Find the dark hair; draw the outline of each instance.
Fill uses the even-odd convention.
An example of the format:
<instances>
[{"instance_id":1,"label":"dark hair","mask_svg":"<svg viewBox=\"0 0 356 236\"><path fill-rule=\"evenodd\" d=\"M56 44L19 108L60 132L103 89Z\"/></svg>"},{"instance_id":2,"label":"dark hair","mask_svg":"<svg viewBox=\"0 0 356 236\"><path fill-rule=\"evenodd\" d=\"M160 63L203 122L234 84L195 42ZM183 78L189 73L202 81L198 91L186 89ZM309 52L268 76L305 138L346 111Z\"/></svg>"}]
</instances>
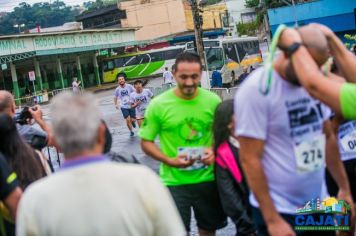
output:
<instances>
[{"instance_id":1,"label":"dark hair","mask_svg":"<svg viewBox=\"0 0 356 236\"><path fill-rule=\"evenodd\" d=\"M17 175L22 189L25 189L28 185L44 176L43 170L40 161L36 158L36 154L34 150L26 143L22 139L19 134L17 130L15 121L11 117L6 114L0 114L0 150L4 155L10 165Z\"/></svg>"},{"instance_id":2,"label":"dark hair","mask_svg":"<svg viewBox=\"0 0 356 236\"><path fill-rule=\"evenodd\" d=\"M143 84L142 80L139 79L135 81L134 84L135 85L139 84Z\"/></svg>"},{"instance_id":3,"label":"dark hair","mask_svg":"<svg viewBox=\"0 0 356 236\"><path fill-rule=\"evenodd\" d=\"M234 112L233 109L233 99L223 101L221 104L219 104L215 111L214 118L213 126L214 146L214 152L216 153L219 146L226 141L227 141L230 135L230 130L228 126L230 123Z\"/></svg>"},{"instance_id":4,"label":"dark hair","mask_svg":"<svg viewBox=\"0 0 356 236\"><path fill-rule=\"evenodd\" d=\"M174 68L174 70L177 70L178 66L178 64L182 62L197 63L200 65L201 71L203 67L202 64L200 57L197 53L193 52L181 52L177 57L175 61Z\"/></svg>"},{"instance_id":5,"label":"dark hair","mask_svg":"<svg viewBox=\"0 0 356 236\"><path fill-rule=\"evenodd\" d=\"M125 81L127 77L126 73L122 72L120 72L119 74L118 72L117 79L120 77L124 77Z\"/></svg>"}]
</instances>

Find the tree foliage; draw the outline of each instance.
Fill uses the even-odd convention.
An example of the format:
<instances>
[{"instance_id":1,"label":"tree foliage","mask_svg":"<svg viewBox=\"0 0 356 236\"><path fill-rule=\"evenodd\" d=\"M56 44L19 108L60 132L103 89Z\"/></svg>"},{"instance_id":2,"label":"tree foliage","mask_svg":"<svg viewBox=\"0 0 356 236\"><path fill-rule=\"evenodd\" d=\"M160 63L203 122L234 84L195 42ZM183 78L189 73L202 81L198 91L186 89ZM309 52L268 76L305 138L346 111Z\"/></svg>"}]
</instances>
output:
<instances>
[{"instance_id":1,"label":"tree foliage","mask_svg":"<svg viewBox=\"0 0 356 236\"><path fill-rule=\"evenodd\" d=\"M248 8L254 8L258 6L260 1L261 0L245 0L245 6Z\"/></svg>"},{"instance_id":2,"label":"tree foliage","mask_svg":"<svg viewBox=\"0 0 356 236\"><path fill-rule=\"evenodd\" d=\"M271 8L275 8L283 6L287 5L286 4L284 1L280 0L245 0L245 6L250 8L254 8L260 6L260 5L263 6L268 9ZM297 0L295 1L298 2Z\"/></svg>"},{"instance_id":3,"label":"tree foliage","mask_svg":"<svg viewBox=\"0 0 356 236\"><path fill-rule=\"evenodd\" d=\"M66 5L64 2L58 1L54 1L53 3L45 2L36 3L32 5L28 4L25 2L20 3L12 12L6 15L0 19L0 34L11 34L18 33L18 28L14 28L14 25L19 24L25 24L25 27L20 29L23 31L27 29L35 28L39 24L43 28L63 25L66 21L67 22L75 21L75 16L79 14L79 10Z\"/></svg>"},{"instance_id":4,"label":"tree foliage","mask_svg":"<svg viewBox=\"0 0 356 236\"><path fill-rule=\"evenodd\" d=\"M84 2L83 4L86 9L86 13L87 12L100 9L105 7L109 5L116 4L117 4L118 1L116 0L94 0L96 1L92 1Z\"/></svg>"},{"instance_id":5,"label":"tree foliage","mask_svg":"<svg viewBox=\"0 0 356 236\"><path fill-rule=\"evenodd\" d=\"M257 20L252 22L247 23L243 23L241 22L237 24L237 31L239 35L243 35L252 36L256 35L256 32L259 26L259 24Z\"/></svg>"}]
</instances>

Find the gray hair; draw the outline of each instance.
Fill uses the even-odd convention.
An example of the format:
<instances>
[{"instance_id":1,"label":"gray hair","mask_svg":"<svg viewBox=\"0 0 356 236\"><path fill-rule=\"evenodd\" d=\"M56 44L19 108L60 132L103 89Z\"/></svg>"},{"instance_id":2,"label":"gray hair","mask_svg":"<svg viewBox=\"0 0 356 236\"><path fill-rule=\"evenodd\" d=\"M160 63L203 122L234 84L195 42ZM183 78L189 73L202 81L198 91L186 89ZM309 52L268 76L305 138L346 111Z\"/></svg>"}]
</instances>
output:
<instances>
[{"instance_id":1,"label":"gray hair","mask_svg":"<svg viewBox=\"0 0 356 236\"><path fill-rule=\"evenodd\" d=\"M57 143L66 157L78 155L84 151L92 149L94 146L97 138L99 127L101 123L101 117L98 104L94 95L90 93L85 93L81 95L77 95L70 92L63 92L58 95L52 100L50 116L53 129L53 133Z\"/></svg>"},{"instance_id":2,"label":"gray hair","mask_svg":"<svg viewBox=\"0 0 356 236\"><path fill-rule=\"evenodd\" d=\"M0 112L6 112L12 105L14 101L13 99L13 95L9 92L4 90L0 90Z\"/></svg>"}]
</instances>

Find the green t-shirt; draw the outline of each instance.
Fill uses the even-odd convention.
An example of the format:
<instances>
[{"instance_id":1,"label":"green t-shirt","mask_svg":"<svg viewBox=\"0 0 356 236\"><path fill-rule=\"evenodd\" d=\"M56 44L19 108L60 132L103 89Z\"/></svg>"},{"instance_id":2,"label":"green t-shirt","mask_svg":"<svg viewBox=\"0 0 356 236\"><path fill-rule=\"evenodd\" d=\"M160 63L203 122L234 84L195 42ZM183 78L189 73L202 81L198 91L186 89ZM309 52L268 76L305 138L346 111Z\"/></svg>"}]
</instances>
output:
<instances>
[{"instance_id":1,"label":"green t-shirt","mask_svg":"<svg viewBox=\"0 0 356 236\"><path fill-rule=\"evenodd\" d=\"M356 84L346 83L342 86L340 94L341 111L344 118L348 120L356 120Z\"/></svg>"},{"instance_id":2,"label":"green t-shirt","mask_svg":"<svg viewBox=\"0 0 356 236\"><path fill-rule=\"evenodd\" d=\"M178 148L193 147L212 147L212 126L215 109L221 101L217 95L204 89L199 88L197 97L191 100L187 100L177 97L172 89L165 92L152 100L147 109L145 115L145 119L138 135L143 139L153 141L158 135L160 140L160 146L163 153L169 157L174 158L178 156ZM191 184L205 182L214 180L213 165L194 170L184 170L161 163L160 170L160 176L164 184L168 186Z\"/></svg>"}]
</instances>

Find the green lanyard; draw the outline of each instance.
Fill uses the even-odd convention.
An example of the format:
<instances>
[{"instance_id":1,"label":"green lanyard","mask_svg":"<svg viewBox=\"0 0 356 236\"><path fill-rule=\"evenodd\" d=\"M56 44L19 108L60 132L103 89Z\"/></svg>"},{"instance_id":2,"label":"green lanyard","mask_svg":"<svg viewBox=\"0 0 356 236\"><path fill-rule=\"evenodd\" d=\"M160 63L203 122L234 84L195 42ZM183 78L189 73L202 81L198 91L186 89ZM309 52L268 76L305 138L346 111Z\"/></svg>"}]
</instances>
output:
<instances>
[{"instance_id":1,"label":"green lanyard","mask_svg":"<svg viewBox=\"0 0 356 236\"><path fill-rule=\"evenodd\" d=\"M274 35L273 39L271 43L270 52L265 63L265 71L267 71L267 82L263 89L263 87L262 82L259 91L264 95L268 95L269 92L271 87L272 79L273 67L273 63L276 51L279 38L283 30L287 28L287 26L283 24L281 24L277 29ZM260 81L264 81L263 79Z\"/></svg>"}]
</instances>

